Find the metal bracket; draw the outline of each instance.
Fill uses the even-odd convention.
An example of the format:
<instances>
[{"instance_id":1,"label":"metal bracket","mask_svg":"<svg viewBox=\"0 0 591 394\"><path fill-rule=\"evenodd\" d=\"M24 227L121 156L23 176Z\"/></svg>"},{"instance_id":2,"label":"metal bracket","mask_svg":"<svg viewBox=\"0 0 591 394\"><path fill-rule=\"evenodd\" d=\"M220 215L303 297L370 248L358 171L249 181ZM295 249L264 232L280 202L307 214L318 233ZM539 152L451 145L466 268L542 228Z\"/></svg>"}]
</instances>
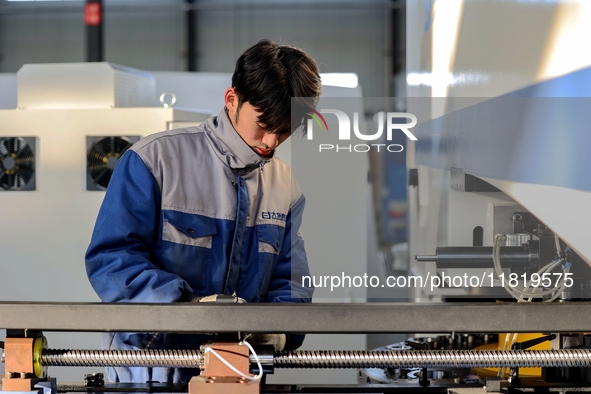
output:
<instances>
[{"instance_id":1,"label":"metal bracket","mask_svg":"<svg viewBox=\"0 0 591 394\"><path fill-rule=\"evenodd\" d=\"M500 190L492 185L477 177L469 174L465 173L464 169L460 168L450 167L451 174L450 181L450 185L453 189L457 191L470 192L500 192Z\"/></svg>"},{"instance_id":2,"label":"metal bracket","mask_svg":"<svg viewBox=\"0 0 591 394\"><path fill-rule=\"evenodd\" d=\"M501 392L501 378L496 376L494 377L486 377L486 382L485 389L487 393L494 392L492 393L497 393Z\"/></svg>"}]
</instances>

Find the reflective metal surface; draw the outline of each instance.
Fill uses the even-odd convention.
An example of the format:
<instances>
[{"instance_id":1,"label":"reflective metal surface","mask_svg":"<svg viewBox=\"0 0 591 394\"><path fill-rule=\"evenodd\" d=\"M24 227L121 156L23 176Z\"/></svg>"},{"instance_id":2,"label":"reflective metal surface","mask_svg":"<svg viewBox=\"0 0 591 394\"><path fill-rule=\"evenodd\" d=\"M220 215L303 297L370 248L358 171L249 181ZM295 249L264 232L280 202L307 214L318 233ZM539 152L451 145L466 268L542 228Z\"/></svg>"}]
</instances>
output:
<instances>
[{"instance_id":1,"label":"reflective metal surface","mask_svg":"<svg viewBox=\"0 0 591 394\"><path fill-rule=\"evenodd\" d=\"M428 304L409 303L327 304L241 304L216 305L180 303L168 304L18 303L0 303L0 328L51 331L120 331L198 333L431 333L563 332L587 332L591 326L591 302L540 303L450 303Z\"/></svg>"}]
</instances>

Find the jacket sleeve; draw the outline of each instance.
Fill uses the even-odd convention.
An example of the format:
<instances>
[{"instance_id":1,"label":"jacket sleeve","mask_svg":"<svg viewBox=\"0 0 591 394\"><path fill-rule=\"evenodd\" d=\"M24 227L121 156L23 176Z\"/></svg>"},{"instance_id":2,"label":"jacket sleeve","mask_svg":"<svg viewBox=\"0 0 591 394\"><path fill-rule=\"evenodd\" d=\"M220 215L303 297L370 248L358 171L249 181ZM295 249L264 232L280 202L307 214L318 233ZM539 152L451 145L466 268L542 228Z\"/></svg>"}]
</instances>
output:
<instances>
[{"instance_id":1,"label":"jacket sleeve","mask_svg":"<svg viewBox=\"0 0 591 394\"><path fill-rule=\"evenodd\" d=\"M304 247L304 242L299 231L301 224L305 203L305 197L302 195L291 208L287 216L284 237L276 268L270 283L266 301L273 302L310 303L314 289L310 280L303 283L303 278L310 275L306 253ZM304 286L306 283L309 287Z\"/></svg>"},{"instance_id":2,"label":"jacket sleeve","mask_svg":"<svg viewBox=\"0 0 591 394\"><path fill-rule=\"evenodd\" d=\"M159 269L150 259L152 250L158 237L160 214L160 191L152 175L135 151L127 151L118 162L110 182L98 215L91 241L85 256L87 274L91 284L103 302L173 302L179 299L182 294L192 292L190 286L178 276Z\"/></svg>"}]
</instances>

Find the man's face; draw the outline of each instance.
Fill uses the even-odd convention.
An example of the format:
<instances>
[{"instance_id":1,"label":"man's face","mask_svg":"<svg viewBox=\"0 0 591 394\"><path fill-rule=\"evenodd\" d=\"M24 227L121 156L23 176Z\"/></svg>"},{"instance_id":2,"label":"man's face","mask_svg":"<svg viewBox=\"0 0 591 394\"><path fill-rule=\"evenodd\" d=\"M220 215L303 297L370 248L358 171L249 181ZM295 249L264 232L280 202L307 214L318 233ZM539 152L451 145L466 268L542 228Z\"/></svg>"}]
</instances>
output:
<instances>
[{"instance_id":1,"label":"man's face","mask_svg":"<svg viewBox=\"0 0 591 394\"><path fill-rule=\"evenodd\" d=\"M260 123L258 119L261 114L250 103L244 102L238 110L238 98L233 88L229 88L226 92L225 99L226 106L228 110L228 115L236 131L247 144L258 154L263 158L271 156L273 150L290 137L290 133L278 134L271 133L265 130L266 125Z\"/></svg>"}]
</instances>

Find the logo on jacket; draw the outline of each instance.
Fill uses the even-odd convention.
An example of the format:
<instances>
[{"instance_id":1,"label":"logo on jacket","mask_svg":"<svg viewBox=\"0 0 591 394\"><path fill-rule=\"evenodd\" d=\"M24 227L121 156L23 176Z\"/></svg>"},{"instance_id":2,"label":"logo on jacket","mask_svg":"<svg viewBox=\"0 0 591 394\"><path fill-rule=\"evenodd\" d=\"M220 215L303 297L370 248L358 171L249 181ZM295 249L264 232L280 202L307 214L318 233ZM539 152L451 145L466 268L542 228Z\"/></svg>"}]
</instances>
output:
<instances>
[{"instance_id":1,"label":"logo on jacket","mask_svg":"<svg viewBox=\"0 0 591 394\"><path fill-rule=\"evenodd\" d=\"M286 214L278 212L262 212L262 218L265 219L272 220L276 220L286 222L286 218L287 218Z\"/></svg>"}]
</instances>

